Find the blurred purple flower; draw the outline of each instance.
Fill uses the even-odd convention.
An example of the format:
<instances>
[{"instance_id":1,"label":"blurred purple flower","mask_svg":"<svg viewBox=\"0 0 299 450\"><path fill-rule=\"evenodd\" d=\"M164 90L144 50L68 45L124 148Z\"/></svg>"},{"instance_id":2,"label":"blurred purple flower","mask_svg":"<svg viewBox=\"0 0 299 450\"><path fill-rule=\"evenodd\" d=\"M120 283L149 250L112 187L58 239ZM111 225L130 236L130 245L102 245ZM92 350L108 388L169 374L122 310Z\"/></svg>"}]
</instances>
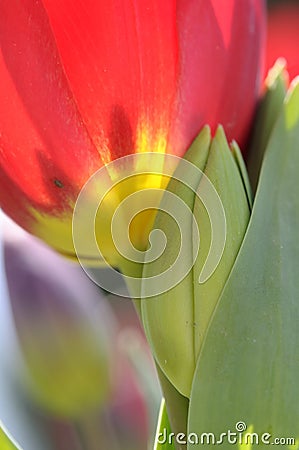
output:
<instances>
[{"instance_id":1,"label":"blurred purple flower","mask_svg":"<svg viewBox=\"0 0 299 450\"><path fill-rule=\"evenodd\" d=\"M114 324L112 313L103 299L97 287L91 283L79 266L64 259L42 244L21 230L15 231L16 227L11 223L12 231L5 232L4 245L4 254L8 288L19 341L28 371L31 389L39 403L56 415L68 417L77 417L99 406L105 401L111 390L111 354L109 337Z\"/></svg>"}]
</instances>

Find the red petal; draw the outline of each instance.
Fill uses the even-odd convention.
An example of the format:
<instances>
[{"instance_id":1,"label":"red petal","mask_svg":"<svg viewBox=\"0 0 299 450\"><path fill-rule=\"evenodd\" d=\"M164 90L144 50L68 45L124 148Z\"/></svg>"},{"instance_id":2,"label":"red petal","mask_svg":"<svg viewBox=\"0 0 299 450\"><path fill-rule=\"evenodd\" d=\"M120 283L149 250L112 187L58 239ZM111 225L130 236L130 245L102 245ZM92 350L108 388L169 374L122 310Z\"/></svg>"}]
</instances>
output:
<instances>
[{"instance_id":1,"label":"red petal","mask_svg":"<svg viewBox=\"0 0 299 450\"><path fill-rule=\"evenodd\" d=\"M182 126L181 132L183 136L195 136L200 125L207 122L214 130L219 123L223 125L229 140L236 139L239 143L244 144L257 99L260 92L265 33L265 6L262 0L178 0L178 26L180 53L185 57L181 65L179 111L177 125Z\"/></svg>"},{"instance_id":2,"label":"red petal","mask_svg":"<svg viewBox=\"0 0 299 450\"><path fill-rule=\"evenodd\" d=\"M65 69L82 116L92 138L98 149L107 161L138 150L149 151L158 150L155 146L158 139L168 133L174 96L176 89L177 43L175 24L175 2L171 0L145 0L141 1L123 0L108 1L104 0L44 0L54 32L57 44Z\"/></svg>"},{"instance_id":3,"label":"red petal","mask_svg":"<svg viewBox=\"0 0 299 450\"><path fill-rule=\"evenodd\" d=\"M2 53L0 61L0 80L2 88L0 114L0 165L2 172L0 188L0 200L6 211L21 223L28 203L38 210L59 214L70 206L83 183L102 163L136 151L166 151L182 155L203 125L207 123L214 128L222 122L230 140L234 138L244 143L260 87L260 64L263 44L264 2L260 0L118 0L111 2L103 0L0 0L0 38Z\"/></svg>"},{"instance_id":4,"label":"red petal","mask_svg":"<svg viewBox=\"0 0 299 450\"><path fill-rule=\"evenodd\" d=\"M1 44L0 65L1 98L0 119L0 162L3 172L0 183L1 204L8 213L14 217L25 214L25 211L18 211L15 204L10 205L10 201L19 197L18 205L26 209L26 200L34 207L42 211L50 211L54 214L68 207L68 201L76 199L76 193L86 179L101 163L99 156L85 128L68 85L56 48L55 41L44 9L40 1L26 0L20 2L16 0L2 0L0 7L0 40Z\"/></svg>"}]
</instances>

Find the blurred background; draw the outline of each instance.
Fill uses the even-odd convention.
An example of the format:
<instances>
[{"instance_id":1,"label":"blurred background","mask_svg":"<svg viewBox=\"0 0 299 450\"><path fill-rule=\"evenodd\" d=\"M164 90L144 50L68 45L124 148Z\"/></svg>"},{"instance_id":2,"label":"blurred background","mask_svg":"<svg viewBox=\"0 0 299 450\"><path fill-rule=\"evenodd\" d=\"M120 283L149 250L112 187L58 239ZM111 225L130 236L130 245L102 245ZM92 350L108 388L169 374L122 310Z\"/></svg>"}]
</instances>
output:
<instances>
[{"instance_id":1,"label":"blurred background","mask_svg":"<svg viewBox=\"0 0 299 450\"><path fill-rule=\"evenodd\" d=\"M130 300L109 295L93 284L78 265L64 259L14 224L2 214L1 220L0 292L0 419L24 450L145 450L151 447L161 396L153 363L133 306Z\"/></svg>"},{"instance_id":2,"label":"blurred background","mask_svg":"<svg viewBox=\"0 0 299 450\"><path fill-rule=\"evenodd\" d=\"M272 67L277 58L284 57L287 62L287 68L291 79L292 79L299 74L299 35L298 31L299 17L299 0L268 0L268 24L266 56L266 70Z\"/></svg>"}]
</instances>

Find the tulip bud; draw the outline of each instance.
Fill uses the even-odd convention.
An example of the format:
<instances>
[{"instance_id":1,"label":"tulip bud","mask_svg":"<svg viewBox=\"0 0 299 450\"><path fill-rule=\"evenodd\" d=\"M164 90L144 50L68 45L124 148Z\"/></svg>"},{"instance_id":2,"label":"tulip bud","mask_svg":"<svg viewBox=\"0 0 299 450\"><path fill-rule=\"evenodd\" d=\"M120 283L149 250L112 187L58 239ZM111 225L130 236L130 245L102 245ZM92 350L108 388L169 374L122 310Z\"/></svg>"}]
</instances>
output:
<instances>
[{"instance_id":1,"label":"tulip bud","mask_svg":"<svg viewBox=\"0 0 299 450\"><path fill-rule=\"evenodd\" d=\"M146 278L159 274L165 274L169 271L174 282L172 289L164 290L161 282L161 293L142 300L142 315L145 331L157 362L164 373L177 390L185 396L189 398L197 358L201 350L209 324L240 248L250 216L250 195L246 173L240 162L240 155L234 143L234 157L227 143L223 130L220 127L212 141L208 128L203 130L179 165L163 197L154 227L163 231L167 237L167 245L163 254L153 262L144 265L142 296L149 297L149 288ZM165 213L172 206L172 210L178 211L182 200L189 209L189 215L174 215L174 219ZM174 264L179 257L180 265Z\"/></svg>"},{"instance_id":2,"label":"tulip bud","mask_svg":"<svg viewBox=\"0 0 299 450\"><path fill-rule=\"evenodd\" d=\"M17 331L28 373L29 387L36 400L46 409L57 415L74 418L98 406L106 400L110 389L110 361L107 335L111 330L111 314L106 305L102 304L98 290L90 282L79 267L64 260L47 248L21 232L21 235L6 236L4 243L4 251L8 288Z\"/></svg>"}]
</instances>

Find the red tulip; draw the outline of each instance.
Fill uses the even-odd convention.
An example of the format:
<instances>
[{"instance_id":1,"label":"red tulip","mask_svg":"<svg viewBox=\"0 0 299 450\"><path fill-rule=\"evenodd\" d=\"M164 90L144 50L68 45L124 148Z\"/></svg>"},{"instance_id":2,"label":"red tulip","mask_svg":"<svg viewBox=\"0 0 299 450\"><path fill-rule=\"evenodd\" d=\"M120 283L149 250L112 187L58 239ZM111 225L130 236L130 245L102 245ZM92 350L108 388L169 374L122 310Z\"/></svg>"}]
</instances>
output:
<instances>
[{"instance_id":1,"label":"red tulip","mask_svg":"<svg viewBox=\"0 0 299 450\"><path fill-rule=\"evenodd\" d=\"M1 87L0 110L0 203L6 213L27 230L45 240L61 252L72 254L71 220L74 203L84 182L101 166L124 155L145 151L170 153L182 156L204 124L209 124L214 131L218 123L222 123L229 139L235 138L241 145L245 144L260 88L264 32L265 6L263 0L142 0L131 2L124 0L107 1L95 0L0 0L0 81Z\"/></svg>"},{"instance_id":2,"label":"red tulip","mask_svg":"<svg viewBox=\"0 0 299 450\"><path fill-rule=\"evenodd\" d=\"M268 32L266 52L266 65L267 69L270 69L278 58L281 57L285 58L287 62L287 67L291 80L297 75L299 75L299 54L298 50L299 44L298 26L299 20L299 3L290 3L285 0L269 10L268 21Z\"/></svg>"}]
</instances>

